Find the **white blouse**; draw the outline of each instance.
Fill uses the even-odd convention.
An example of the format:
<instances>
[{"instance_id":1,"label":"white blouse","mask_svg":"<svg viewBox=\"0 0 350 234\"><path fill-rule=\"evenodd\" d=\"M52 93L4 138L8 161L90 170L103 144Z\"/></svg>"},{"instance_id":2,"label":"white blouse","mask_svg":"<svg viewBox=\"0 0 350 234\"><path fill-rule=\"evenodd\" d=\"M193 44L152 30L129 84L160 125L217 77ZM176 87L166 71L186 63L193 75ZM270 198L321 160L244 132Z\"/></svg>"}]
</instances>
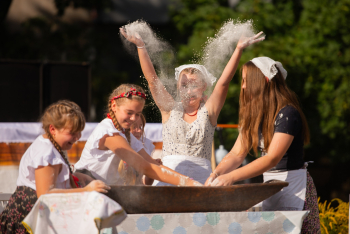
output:
<instances>
[{"instance_id":1,"label":"white blouse","mask_svg":"<svg viewBox=\"0 0 350 234\"><path fill-rule=\"evenodd\" d=\"M151 156L152 152L154 151L155 147L152 141L145 137L141 138L140 140L143 145L146 152Z\"/></svg>"},{"instance_id":2,"label":"white blouse","mask_svg":"<svg viewBox=\"0 0 350 234\"><path fill-rule=\"evenodd\" d=\"M68 166L60 154L54 146L49 139L45 139L42 135L39 135L26 151L24 155L22 156L19 167L19 175L17 181L17 186L26 186L36 190L35 174L35 170L40 166L57 165L62 164L62 169L58 176L55 184L55 188L67 189L71 188L69 180L69 170Z\"/></svg>"},{"instance_id":3,"label":"white blouse","mask_svg":"<svg viewBox=\"0 0 350 234\"><path fill-rule=\"evenodd\" d=\"M101 180L109 185L121 185L125 183L120 177L118 171L118 167L121 159L111 150L102 150L98 149L100 139L106 135L113 136L114 133L118 133L118 134L126 139L126 136L120 131L116 129L111 119L106 118L98 124L88 139L86 143L79 161L75 165L75 169L87 169L97 179ZM144 148L142 143L138 140L130 133L130 144L133 150L137 152Z\"/></svg>"}]
</instances>

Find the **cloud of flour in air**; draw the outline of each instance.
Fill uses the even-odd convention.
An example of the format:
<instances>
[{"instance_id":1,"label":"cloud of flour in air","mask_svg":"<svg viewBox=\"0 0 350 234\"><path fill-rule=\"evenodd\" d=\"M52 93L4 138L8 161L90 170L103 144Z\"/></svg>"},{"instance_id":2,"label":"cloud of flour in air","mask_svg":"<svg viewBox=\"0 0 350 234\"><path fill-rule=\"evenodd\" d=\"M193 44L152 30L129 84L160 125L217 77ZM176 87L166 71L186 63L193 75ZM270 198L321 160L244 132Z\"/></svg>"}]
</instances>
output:
<instances>
[{"instance_id":1,"label":"cloud of flour in air","mask_svg":"<svg viewBox=\"0 0 350 234\"><path fill-rule=\"evenodd\" d=\"M140 35L145 44L147 51L159 77L163 84L166 88L169 93L174 96L176 95L176 83L174 71L175 57L174 50L170 44L158 36L156 34L146 22L141 20L136 21L124 26L125 29L128 35L133 36L137 33ZM126 40L124 36L120 35L124 45L127 51L138 59L136 46L132 43Z\"/></svg>"},{"instance_id":2,"label":"cloud of flour in air","mask_svg":"<svg viewBox=\"0 0 350 234\"><path fill-rule=\"evenodd\" d=\"M241 37L251 37L256 34L253 26L253 22L254 21L250 20L243 22L239 20L233 20L231 19L226 22L220 29L214 38L210 38L205 44L203 51L203 55L201 59L200 58L200 63L206 67L208 71L214 75L215 77L219 78L227 63L234 51L238 42Z\"/></svg>"},{"instance_id":3,"label":"cloud of flour in air","mask_svg":"<svg viewBox=\"0 0 350 234\"><path fill-rule=\"evenodd\" d=\"M197 59L198 63L205 66L210 73L219 79L228 61L235 49L237 44L241 37L251 37L256 34L254 29L252 20L245 21L235 20L231 19L224 23L214 38L209 38L204 46L202 56ZM175 59L174 51L171 45L156 35L148 24L143 21L139 20L124 26L129 35L134 35L137 33L142 37L152 62L156 69L159 78L170 94L175 98L177 94L176 89L176 80L174 79ZM121 35L122 40L126 49L137 58L137 53L136 46L128 41ZM205 94L209 97L212 92L214 86L206 88Z\"/></svg>"}]
</instances>

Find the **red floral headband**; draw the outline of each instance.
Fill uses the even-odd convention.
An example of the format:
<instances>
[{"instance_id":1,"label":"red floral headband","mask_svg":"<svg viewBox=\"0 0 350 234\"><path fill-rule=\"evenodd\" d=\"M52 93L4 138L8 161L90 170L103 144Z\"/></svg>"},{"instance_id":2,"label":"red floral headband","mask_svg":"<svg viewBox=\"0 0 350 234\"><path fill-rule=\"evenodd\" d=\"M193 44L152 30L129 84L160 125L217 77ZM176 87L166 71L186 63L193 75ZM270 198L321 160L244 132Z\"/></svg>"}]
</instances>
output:
<instances>
[{"instance_id":1,"label":"red floral headband","mask_svg":"<svg viewBox=\"0 0 350 234\"><path fill-rule=\"evenodd\" d=\"M130 91L121 93L120 95L116 96L115 96L110 100L112 101L116 99L124 97L128 98L131 95L139 96L145 99L146 99L146 94L145 94L141 92L135 90L137 89L133 88L130 88Z\"/></svg>"}]
</instances>

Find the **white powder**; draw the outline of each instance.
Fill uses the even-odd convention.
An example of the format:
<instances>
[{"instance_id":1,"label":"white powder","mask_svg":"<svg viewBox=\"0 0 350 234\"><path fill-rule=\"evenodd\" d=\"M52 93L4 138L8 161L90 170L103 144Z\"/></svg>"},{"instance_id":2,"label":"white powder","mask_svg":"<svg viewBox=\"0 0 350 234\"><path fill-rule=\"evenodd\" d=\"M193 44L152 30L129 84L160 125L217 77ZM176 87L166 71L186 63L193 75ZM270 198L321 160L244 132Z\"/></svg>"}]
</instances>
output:
<instances>
[{"instance_id":1,"label":"white powder","mask_svg":"<svg viewBox=\"0 0 350 234\"><path fill-rule=\"evenodd\" d=\"M222 72L234 50L239 40L242 36L247 37L255 36L252 19L244 22L237 20L229 20L223 25L214 38L209 38L203 49L203 55L199 57L198 63L204 65L210 73L219 78ZM169 43L160 38L151 28L149 24L141 20L139 20L124 26L128 35L135 36L139 34L145 43L145 47L149 54L151 60L156 69L158 76L168 92L176 99L178 94L177 89L177 82L175 79L175 59L174 50ZM137 58L137 51L136 46L128 41L121 35L122 40L126 49ZM211 88L207 88L204 95L210 96L213 86ZM155 99L159 100L163 97L154 97Z\"/></svg>"},{"instance_id":2,"label":"white powder","mask_svg":"<svg viewBox=\"0 0 350 234\"><path fill-rule=\"evenodd\" d=\"M219 182L218 178L216 178L211 184L211 186L217 186L217 185Z\"/></svg>"},{"instance_id":3,"label":"white powder","mask_svg":"<svg viewBox=\"0 0 350 234\"><path fill-rule=\"evenodd\" d=\"M164 174L173 175L174 175L174 172L171 171L165 168L161 168L161 170Z\"/></svg>"},{"instance_id":4,"label":"white powder","mask_svg":"<svg viewBox=\"0 0 350 234\"><path fill-rule=\"evenodd\" d=\"M196 181L194 181L194 186L202 186L204 185Z\"/></svg>"},{"instance_id":5,"label":"white powder","mask_svg":"<svg viewBox=\"0 0 350 234\"><path fill-rule=\"evenodd\" d=\"M146 22L141 20L138 20L125 26L124 27L128 35L133 36L139 34L144 42L148 53L151 60L156 70L159 77L169 93L174 96L176 95L176 91L175 68L175 57L174 50L170 44L158 36L156 34ZM138 58L136 46L132 43L126 40L123 35L120 34L122 40L125 47L128 52Z\"/></svg>"},{"instance_id":6,"label":"white powder","mask_svg":"<svg viewBox=\"0 0 350 234\"><path fill-rule=\"evenodd\" d=\"M187 181L189 177L181 176L180 177L180 181L179 186L185 186Z\"/></svg>"},{"instance_id":7,"label":"white powder","mask_svg":"<svg viewBox=\"0 0 350 234\"><path fill-rule=\"evenodd\" d=\"M204 52L202 57L201 62L207 69L211 73L216 77L219 78L229 59L233 53L240 38L243 37L251 37L255 35L255 31L253 27L253 22L254 21L250 20L243 22L239 20L233 20L231 19L226 22L220 29L214 38L210 38L206 43L204 48Z\"/></svg>"}]
</instances>

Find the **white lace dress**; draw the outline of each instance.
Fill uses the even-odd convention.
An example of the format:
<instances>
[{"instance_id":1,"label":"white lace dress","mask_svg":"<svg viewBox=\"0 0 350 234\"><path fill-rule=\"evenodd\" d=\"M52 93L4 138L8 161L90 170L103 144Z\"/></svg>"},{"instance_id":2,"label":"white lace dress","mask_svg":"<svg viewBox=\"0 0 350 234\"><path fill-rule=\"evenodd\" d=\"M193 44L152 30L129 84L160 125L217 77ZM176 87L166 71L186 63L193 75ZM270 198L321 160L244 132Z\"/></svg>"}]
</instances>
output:
<instances>
[{"instance_id":1,"label":"white lace dress","mask_svg":"<svg viewBox=\"0 0 350 234\"><path fill-rule=\"evenodd\" d=\"M212 143L214 135L215 127L210 122L208 111L203 103L201 104L197 114L197 119L191 123L187 123L183 118L184 110L182 104L178 103L175 108L171 111L170 116L167 122L163 124L163 130L162 134L163 138L163 150L162 159L163 165L202 183L204 183L212 171L210 162L211 158ZM152 184L159 186L170 185L162 182L156 181Z\"/></svg>"}]
</instances>

